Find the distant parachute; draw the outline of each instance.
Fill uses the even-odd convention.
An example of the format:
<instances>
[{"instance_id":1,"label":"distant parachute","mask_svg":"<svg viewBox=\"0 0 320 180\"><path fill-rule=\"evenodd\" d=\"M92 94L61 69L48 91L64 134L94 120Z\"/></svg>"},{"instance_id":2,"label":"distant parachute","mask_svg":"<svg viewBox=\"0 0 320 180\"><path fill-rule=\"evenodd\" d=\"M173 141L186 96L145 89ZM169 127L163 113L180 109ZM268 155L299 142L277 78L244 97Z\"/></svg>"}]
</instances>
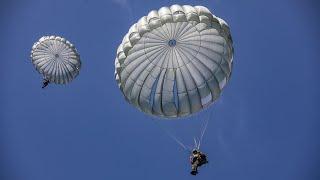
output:
<instances>
[{"instance_id":1,"label":"distant parachute","mask_svg":"<svg viewBox=\"0 0 320 180\"><path fill-rule=\"evenodd\" d=\"M118 48L115 63L115 78L120 89L128 102L140 110L148 114L163 117L177 117L186 116L196 112L211 104L219 97L222 90L230 78L232 69L233 57L233 49L232 40L229 28L226 22L212 14L207 8L202 6L176 5L169 7L162 7L158 11L154 10L142 18L130 28L128 33L124 37L122 42Z\"/></svg>"},{"instance_id":2,"label":"distant parachute","mask_svg":"<svg viewBox=\"0 0 320 180\"><path fill-rule=\"evenodd\" d=\"M33 64L39 73L43 75L43 79L51 83L62 84L66 84L72 81L79 73L81 66L80 56L79 55L73 44L72 44L64 38L57 36L45 36L41 38L33 45L31 53L31 59Z\"/></svg>"}]
</instances>

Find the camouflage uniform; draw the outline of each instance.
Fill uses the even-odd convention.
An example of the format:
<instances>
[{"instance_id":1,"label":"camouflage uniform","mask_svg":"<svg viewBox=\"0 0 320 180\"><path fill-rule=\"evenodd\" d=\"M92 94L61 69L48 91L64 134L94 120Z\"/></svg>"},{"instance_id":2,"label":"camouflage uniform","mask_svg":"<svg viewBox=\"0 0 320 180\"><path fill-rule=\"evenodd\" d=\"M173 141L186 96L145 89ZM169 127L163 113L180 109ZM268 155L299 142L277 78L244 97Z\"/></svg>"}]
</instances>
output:
<instances>
[{"instance_id":1,"label":"camouflage uniform","mask_svg":"<svg viewBox=\"0 0 320 180\"><path fill-rule=\"evenodd\" d=\"M192 169L191 173L192 175L196 175L198 172L198 167L199 167L204 164L208 163L207 159L205 154L204 154L199 151L195 152L190 156L190 161L192 165Z\"/></svg>"}]
</instances>

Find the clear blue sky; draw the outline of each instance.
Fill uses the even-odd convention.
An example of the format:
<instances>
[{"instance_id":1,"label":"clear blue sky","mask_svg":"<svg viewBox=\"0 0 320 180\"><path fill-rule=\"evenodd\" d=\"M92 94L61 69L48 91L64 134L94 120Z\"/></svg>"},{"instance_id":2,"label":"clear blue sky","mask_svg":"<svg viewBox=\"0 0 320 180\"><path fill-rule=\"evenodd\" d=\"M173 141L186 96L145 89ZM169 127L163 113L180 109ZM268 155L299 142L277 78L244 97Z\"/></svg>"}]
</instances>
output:
<instances>
[{"instance_id":1,"label":"clear blue sky","mask_svg":"<svg viewBox=\"0 0 320 180\"><path fill-rule=\"evenodd\" d=\"M0 180L142 180L171 180L206 179L215 180L320 180L320 117L319 24L318 4L314 1L290 0L238 0L186 1L116 0L104 1L82 0L30 0L26 1L2 0L0 4L0 56ZM218 102L208 110L213 112L202 148L209 156L210 164L202 169L198 177L190 177L189 172L188 156L151 119L126 103L114 81L114 61L116 49L130 26L150 10L174 4L204 5L229 23L233 37L235 50L233 75ZM81 56L83 66L79 76L68 86L50 86L45 90L41 90L41 78L32 65L29 58L32 45L42 36L51 34L63 36L75 44ZM184 142L191 145L194 131L200 129L193 124L205 116L200 114L192 118L172 123L162 122L175 131Z\"/></svg>"}]
</instances>

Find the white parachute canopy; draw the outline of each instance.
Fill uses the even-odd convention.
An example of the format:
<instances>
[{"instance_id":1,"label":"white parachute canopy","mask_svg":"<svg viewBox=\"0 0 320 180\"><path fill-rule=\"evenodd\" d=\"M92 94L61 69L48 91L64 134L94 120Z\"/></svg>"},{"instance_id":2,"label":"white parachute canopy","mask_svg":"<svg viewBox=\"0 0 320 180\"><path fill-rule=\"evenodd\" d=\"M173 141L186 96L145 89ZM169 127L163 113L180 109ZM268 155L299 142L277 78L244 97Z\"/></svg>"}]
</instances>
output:
<instances>
[{"instance_id":1,"label":"white parachute canopy","mask_svg":"<svg viewBox=\"0 0 320 180\"><path fill-rule=\"evenodd\" d=\"M33 64L39 73L41 73L45 79L52 83L61 84L66 84L72 81L79 73L81 66L80 56L79 55L73 44L72 44L64 38L57 36L45 36L41 38L33 45L31 53L31 59Z\"/></svg>"},{"instance_id":2,"label":"white parachute canopy","mask_svg":"<svg viewBox=\"0 0 320 180\"><path fill-rule=\"evenodd\" d=\"M229 28L226 22L212 14L207 8L202 6L176 5L169 7L162 7L158 11L154 10L142 18L130 28L128 33L124 37L122 42L118 48L115 63L115 78L120 89L128 102L140 110L148 114L163 117L177 117L186 116L196 112L213 103L219 96L222 90L230 78L232 69L233 55L233 51L232 40Z\"/></svg>"}]
</instances>

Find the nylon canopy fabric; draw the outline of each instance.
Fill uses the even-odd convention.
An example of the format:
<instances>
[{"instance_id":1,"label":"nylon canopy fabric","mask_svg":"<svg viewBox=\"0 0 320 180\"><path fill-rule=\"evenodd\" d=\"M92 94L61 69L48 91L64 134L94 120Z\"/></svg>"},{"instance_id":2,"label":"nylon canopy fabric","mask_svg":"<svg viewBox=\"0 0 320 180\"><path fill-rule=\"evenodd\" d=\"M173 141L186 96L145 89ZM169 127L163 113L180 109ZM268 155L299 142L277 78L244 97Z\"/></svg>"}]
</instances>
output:
<instances>
[{"instance_id":1,"label":"nylon canopy fabric","mask_svg":"<svg viewBox=\"0 0 320 180\"><path fill-rule=\"evenodd\" d=\"M229 28L226 22L212 14L207 8L202 6L176 5L169 7L162 7L158 11L154 10L150 12L147 16L142 17L136 24L132 25L128 32L124 37L122 42L118 48L115 63L115 78L120 89L128 102L140 110L148 114L163 117L177 117L186 116L196 112L213 103L219 97L222 90L230 78L232 69L233 55L233 49L232 40Z\"/></svg>"},{"instance_id":2,"label":"nylon canopy fabric","mask_svg":"<svg viewBox=\"0 0 320 180\"><path fill-rule=\"evenodd\" d=\"M66 84L72 81L79 73L81 66L80 56L79 55L73 44L72 44L64 38L57 36L45 36L41 38L33 45L31 53L31 59L33 64L39 73L41 73L45 79L52 83L53 82L57 84Z\"/></svg>"}]
</instances>

